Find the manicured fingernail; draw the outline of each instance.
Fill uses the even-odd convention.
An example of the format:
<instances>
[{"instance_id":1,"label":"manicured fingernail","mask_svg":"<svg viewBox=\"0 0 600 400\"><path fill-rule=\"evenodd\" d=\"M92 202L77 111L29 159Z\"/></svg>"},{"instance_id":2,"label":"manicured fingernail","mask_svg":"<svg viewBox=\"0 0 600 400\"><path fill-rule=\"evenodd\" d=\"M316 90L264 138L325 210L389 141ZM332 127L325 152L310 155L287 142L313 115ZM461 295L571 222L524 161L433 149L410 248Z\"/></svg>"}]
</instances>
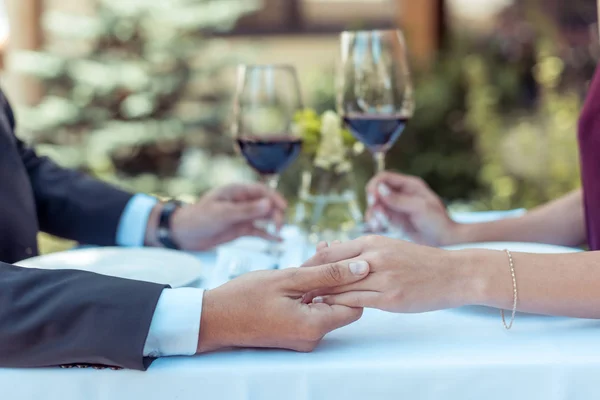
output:
<instances>
[{"instance_id":1,"label":"manicured fingernail","mask_svg":"<svg viewBox=\"0 0 600 400\"><path fill-rule=\"evenodd\" d=\"M312 302L313 304L324 303L324 298L320 296L316 297L312 300Z\"/></svg>"},{"instance_id":2,"label":"manicured fingernail","mask_svg":"<svg viewBox=\"0 0 600 400\"><path fill-rule=\"evenodd\" d=\"M368 222L369 229L373 232L377 232L379 230L380 226L379 222L375 219L377 218L371 218Z\"/></svg>"},{"instance_id":3,"label":"manicured fingernail","mask_svg":"<svg viewBox=\"0 0 600 400\"><path fill-rule=\"evenodd\" d=\"M373 215L376 220L378 221L379 225L385 226L389 224L389 220L387 216L383 213L380 211L376 211Z\"/></svg>"},{"instance_id":4,"label":"manicured fingernail","mask_svg":"<svg viewBox=\"0 0 600 400\"><path fill-rule=\"evenodd\" d=\"M330 244L335 245L341 244L341 241L337 240L335 240Z\"/></svg>"},{"instance_id":5,"label":"manicured fingernail","mask_svg":"<svg viewBox=\"0 0 600 400\"><path fill-rule=\"evenodd\" d=\"M351 262L349 265L350 271L355 275L363 275L368 272L369 268L369 264L365 261L358 261L354 262Z\"/></svg>"},{"instance_id":6,"label":"manicured fingernail","mask_svg":"<svg viewBox=\"0 0 600 400\"><path fill-rule=\"evenodd\" d=\"M375 196L373 194L369 193L367 197L367 202L369 207L373 206L375 203Z\"/></svg>"},{"instance_id":7,"label":"manicured fingernail","mask_svg":"<svg viewBox=\"0 0 600 400\"><path fill-rule=\"evenodd\" d=\"M378 192L381 196L386 197L390 195L391 193L391 189L385 184L380 184L378 187Z\"/></svg>"}]
</instances>

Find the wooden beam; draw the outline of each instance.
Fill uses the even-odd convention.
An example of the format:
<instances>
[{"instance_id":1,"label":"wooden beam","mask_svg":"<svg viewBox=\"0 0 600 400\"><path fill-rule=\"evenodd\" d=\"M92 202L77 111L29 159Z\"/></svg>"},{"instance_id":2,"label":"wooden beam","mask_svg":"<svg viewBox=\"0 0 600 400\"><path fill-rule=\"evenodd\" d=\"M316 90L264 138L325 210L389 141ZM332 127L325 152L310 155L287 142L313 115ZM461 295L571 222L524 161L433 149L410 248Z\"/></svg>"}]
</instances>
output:
<instances>
[{"instance_id":1,"label":"wooden beam","mask_svg":"<svg viewBox=\"0 0 600 400\"><path fill-rule=\"evenodd\" d=\"M4 85L11 99L22 104L34 104L39 101L43 93L42 86L38 80L34 78L26 76L10 69L10 55L22 50L37 50L43 45L43 34L40 21L43 7L42 0L5 0L8 14L10 29L6 56L9 61L7 67L7 78Z\"/></svg>"},{"instance_id":2,"label":"wooden beam","mask_svg":"<svg viewBox=\"0 0 600 400\"><path fill-rule=\"evenodd\" d=\"M396 0L398 4L397 8L397 24L403 30L406 37L411 55L418 64L427 64L431 62L441 47L444 33L445 18L444 11L444 0Z\"/></svg>"}]
</instances>

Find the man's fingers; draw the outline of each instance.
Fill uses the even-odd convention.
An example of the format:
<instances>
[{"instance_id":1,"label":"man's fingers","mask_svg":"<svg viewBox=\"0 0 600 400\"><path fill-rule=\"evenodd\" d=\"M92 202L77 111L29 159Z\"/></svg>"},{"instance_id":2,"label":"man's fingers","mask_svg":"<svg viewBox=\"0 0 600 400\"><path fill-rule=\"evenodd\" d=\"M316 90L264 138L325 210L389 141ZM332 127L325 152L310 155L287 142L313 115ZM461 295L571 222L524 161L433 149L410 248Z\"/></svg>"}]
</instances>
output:
<instances>
[{"instance_id":1,"label":"man's fingers","mask_svg":"<svg viewBox=\"0 0 600 400\"><path fill-rule=\"evenodd\" d=\"M280 193L270 188L263 184L255 184L247 185L247 190L245 194L246 198L244 199L269 198L274 206L274 207L284 211L288 206L287 202Z\"/></svg>"},{"instance_id":2,"label":"man's fingers","mask_svg":"<svg viewBox=\"0 0 600 400\"><path fill-rule=\"evenodd\" d=\"M326 304L311 304L312 312L316 312L319 320L319 324L325 329L326 333L350 324L361 318L363 312L362 308L353 308L340 305L335 305L331 306Z\"/></svg>"},{"instance_id":3,"label":"man's fingers","mask_svg":"<svg viewBox=\"0 0 600 400\"><path fill-rule=\"evenodd\" d=\"M258 237L264 239L268 241L278 242L282 242L284 240L279 236L277 236L270 233L261 229L254 227L250 229L249 229L248 233L243 236L251 236Z\"/></svg>"},{"instance_id":4,"label":"man's fingers","mask_svg":"<svg viewBox=\"0 0 600 400\"><path fill-rule=\"evenodd\" d=\"M280 231L284 224L285 220L285 214L282 210L276 209L273 213L272 218L275 225L277 229L277 231Z\"/></svg>"},{"instance_id":5,"label":"man's fingers","mask_svg":"<svg viewBox=\"0 0 600 400\"><path fill-rule=\"evenodd\" d=\"M321 249L312 257L303 264L302 267L316 266L352 259L358 256L362 253L362 247L358 241L354 240Z\"/></svg>"},{"instance_id":6,"label":"man's fingers","mask_svg":"<svg viewBox=\"0 0 600 400\"><path fill-rule=\"evenodd\" d=\"M269 189L270 191L270 197L274 204L278 209L283 210L287 209L288 205L288 204L284 197L278 192L274 190Z\"/></svg>"},{"instance_id":7,"label":"man's fingers","mask_svg":"<svg viewBox=\"0 0 600 400\"><path fill-rule=\"evenodd\" d=\"M231 227L226 231L211 238L211 240L203 246L196 249L197 250L201 250L213 247L223 243L229 242L244 236L254 236L263 238L272 241L282 242L280 237L272 235L260 229L255 227L250 223L240 223Z\"/></svg>"},{"instance_id":8,"label":"man's fingers","mask_svg":"<svg viewBox=\"0 0 600 400\"><path fill-rule=\"evenodd\" d=\"M322 288L330 288L347 285L360 281L368 275L370 267L367 261L357 260L326 264L314 267L297 268L288 270L289 277L288 288L298 294L304 294Z\"/></svg>"},{"instance_id":9,"label":"man's fingers","mask_svg":"<svg viewBox=\"0 0 600 400\"><path fill-rule=\"evenodd\" d=\"M234 184L215 190L215 195L218 195L220 199L241 203L253 200L258 200L264 198L270 198L275 207L283 210L287 208L287 202L279 193L263 184L257 183L252 183L250 184Z\"/></svg>"},{"instance_id":10,"label":"man's fingers","mask_svg":"<svg viewBox=\"0 0 600 400\"><path fill-rule=\"evenodd\" d=\"M317 304L322 303L330 305L334 307L337 306L343 306L357 308L377 308L378 302L380 297L380 293L371 291L356 291L352 292L348 292L339 294L336 294L320 297L313 298L313 302Z\"/></svg>"},{"instance_id":11,"label":"man's fingers","mask_svg":"<svg viewBox=\"0 0 600 400\"><path fill-rule=\"evenodd\" d=\"M261 198L261 199L230 204L225 211L225 215L230 221L235 222L252 221L258 219L265 218L272 212L272 204L270 198Z\"/></svg>"}]
</instances>

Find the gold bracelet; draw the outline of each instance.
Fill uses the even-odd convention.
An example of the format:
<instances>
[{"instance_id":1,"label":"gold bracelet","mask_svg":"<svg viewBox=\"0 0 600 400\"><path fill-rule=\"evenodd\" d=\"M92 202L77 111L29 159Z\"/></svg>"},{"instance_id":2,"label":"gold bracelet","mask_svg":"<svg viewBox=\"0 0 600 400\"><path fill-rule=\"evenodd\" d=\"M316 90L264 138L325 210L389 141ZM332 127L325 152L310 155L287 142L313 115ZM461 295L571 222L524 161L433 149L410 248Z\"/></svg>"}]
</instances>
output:
<instances>
[{"instance_id":1,"label":"gold bracelet","mask_svg":"<svg viewBox=\"0 0 600 400\"><path fill-rule=\"evenodd\" d=\"M513 258L511 252L507 249L504 250L508 257L513 286L513 303L512 314L511 319L508 325L505 320L504 309L501 310L501 315L503 324L506 330L510 330L513 325L517 308L518 296L517 284L515 271Z\"/></svg>"}]
</instances>

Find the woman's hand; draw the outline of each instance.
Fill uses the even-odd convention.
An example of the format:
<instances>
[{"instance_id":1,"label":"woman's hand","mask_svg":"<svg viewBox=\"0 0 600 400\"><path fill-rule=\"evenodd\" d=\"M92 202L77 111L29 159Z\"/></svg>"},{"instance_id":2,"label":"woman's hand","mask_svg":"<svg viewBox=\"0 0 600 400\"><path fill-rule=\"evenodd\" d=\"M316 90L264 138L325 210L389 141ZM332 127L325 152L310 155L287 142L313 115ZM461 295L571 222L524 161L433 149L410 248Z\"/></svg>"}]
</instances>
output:
<instances>
[{"instance_id":1,"label":"woman's hand","mask_svg":"<svg viewBox=\"0 0 600 400\"><path fill-rule=\"evenodd\" d=\"M390 172L383 172L374 177L369 183L367 187L368 210L366 215L369 226L375 232L380 231L388 221L402 229L404 233L417 243L434 246L442 246L454 243L459 224L451 220L441 200L428 186L424 181L419 178Z\"/></svg>"},{"instance_id":2,"label":"woman's hand","mask_svg":"<svg viewBox=\"0 0 600 400\"><path fill-rule=\"evenodd\" d=\"M480 286L477 281L472 263L465 263L461 252L452 252L413 244L403 241L377 236L368 236L350 242L335 244L329 247L320 246L318 253L303 265L308 266L334 264L340 262L349 263L368 262L371 273L367 278L359 282L334 288L314 291L304 298L306 302L322 302L332 305L344 305L350 307L363 307L376 308L387 311L408 313L421 312L457 307L469 304L476 304ZM502 252L498 252L499 258L503 257Z\"/></svg>"}]
</instances>

